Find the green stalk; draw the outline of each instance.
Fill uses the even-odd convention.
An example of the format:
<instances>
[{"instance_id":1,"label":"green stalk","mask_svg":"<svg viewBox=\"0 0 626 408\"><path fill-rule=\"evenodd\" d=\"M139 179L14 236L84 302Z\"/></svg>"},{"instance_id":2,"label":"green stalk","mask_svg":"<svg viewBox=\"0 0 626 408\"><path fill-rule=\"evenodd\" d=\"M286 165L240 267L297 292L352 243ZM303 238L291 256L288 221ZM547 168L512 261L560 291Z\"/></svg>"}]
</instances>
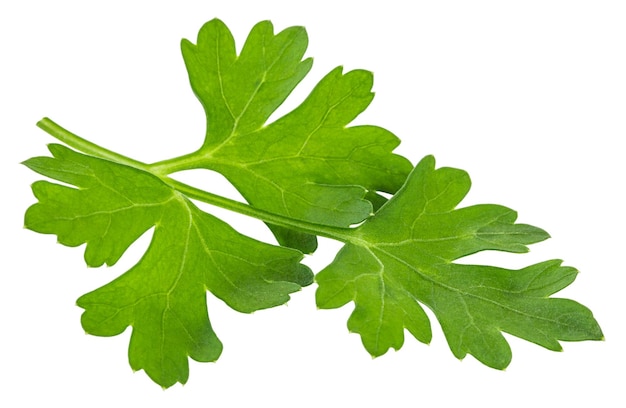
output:
<instances>
[{"instance_id":1,"label":"green stalk","mask_svg":"<svg viewBox=\"0 0 626 408\"><path fill-rule=\"evenodd\" d=\"M36 125L58 140L86 154L133 167L146 171L148 171L148 165L144 163L104 148L70 132L48 118L42 118Z\"/></svg>"},{"instance_id":2,"label":"green stalk","mask_svg":"<svg viewBox=\"0 0 626 408\"><path fill-rule=\"evenodd\" d=\"M225 209L258 219L267 223L311 234L325 237L344 242L355 241L351 228L334 227L312 223L287 217L259 209L243 203L199 189L171 178L167 174L180 170L194 168L190 163L198 162L193 153L150 165L133 159L102 147L78 136L65 129L48 118L43 118L36 125L52 136L73 148L89 155L133 167L153 174L174 189L184 194L188 197Z\"/></svg>"},{"instance_id":3,"label":"green stalk","mask_svg":"<svg viewBox=\"0 0 626 408\"><path fill-rule=\"evenodd\" d=\"M201 167L202 163L206 161L203 157L199 157L200 152L195 152L150 164L149 169L150 172L157 175L166 175L185 170L196 169Z\"/></svg>"},{"instance_id":4,"label":"green stalk","mask_svg":"<svg viewBox=\"0 0 626 408\"><path fill-rule=\"evenodd\" d=\"M249 205L205 191L165 176L161 179L171 187L189 197L215 206L258 219L266 223L284 227L302 232L329 238L343 242L354 240L349 232L353 229L348 228L334 227L312 223L290 218L253 207Z\"/></svg>"}]
</instances>

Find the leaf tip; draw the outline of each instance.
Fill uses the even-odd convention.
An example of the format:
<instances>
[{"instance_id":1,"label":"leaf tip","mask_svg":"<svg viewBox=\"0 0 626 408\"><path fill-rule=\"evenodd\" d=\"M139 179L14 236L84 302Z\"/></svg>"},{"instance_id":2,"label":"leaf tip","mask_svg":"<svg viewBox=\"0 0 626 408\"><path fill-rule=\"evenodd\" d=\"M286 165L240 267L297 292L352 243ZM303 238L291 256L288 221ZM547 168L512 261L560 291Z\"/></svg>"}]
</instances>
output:
<instances>
[{"instance_id":1,"label":"leaf tip","mask_svg":"<svg viewBox=\"0 0 626 408\"><path fill-rule=\"evenodd\" d=\"M185 38L182 38L180 42L180 46L183 51L190 48L194 46L194 44L189 40Z\"/></svg>"},{"instance_id":2,"label":"leaf tip","mask_svg":"<svg viewBox=\"0 0 626 408\"><path fill-rule=\"evenodd\" d=\"M419 168L425 168L431 171L435 169L436 161L434 155L430 154L425 156L419 161L415 167L416 169Z\"/></svg>"}]
</instances>

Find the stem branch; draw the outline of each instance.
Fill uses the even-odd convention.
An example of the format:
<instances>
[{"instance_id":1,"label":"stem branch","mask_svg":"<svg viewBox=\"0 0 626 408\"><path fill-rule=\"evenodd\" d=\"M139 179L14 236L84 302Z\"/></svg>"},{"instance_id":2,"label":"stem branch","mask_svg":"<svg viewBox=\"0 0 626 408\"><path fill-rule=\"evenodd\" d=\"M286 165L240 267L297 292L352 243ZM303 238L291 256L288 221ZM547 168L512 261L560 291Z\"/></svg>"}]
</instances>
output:
<instances>
[{"instance_id":1,"label":"stem branch","mask_svg":"<svg viewBox=\"0 0 626 408\"><path fill-rule=\"evenodd\" d=\"M42 118L37 124L37 126L55 138L76 149L84 153L140 169L146 171L148 170L148 165L144 163L104 148L81 137L67 130L48 118Z\"/></svg>"},{"instance_id":2,"label":"stem branch","mask_svg":"<svg viewBox=\"0 0 626 408\"><path fill-rule=\"evenodd\" d=\"M235 212L258 219L267 223L299 231L329 238L343 242L347 242L353 239L350 228L346 228L327 226L290 218L253 207L249 205L202 190L170 178L166 174L183 169L196 168L190 165L198 160L193 157L194 153L150 165L133 159L102 147L78 136L65 129L48 118L43 118L36 125L55 138L84 153L148 172L158 177L169 186L191 198Z\"/></svg>"}]
</instances>

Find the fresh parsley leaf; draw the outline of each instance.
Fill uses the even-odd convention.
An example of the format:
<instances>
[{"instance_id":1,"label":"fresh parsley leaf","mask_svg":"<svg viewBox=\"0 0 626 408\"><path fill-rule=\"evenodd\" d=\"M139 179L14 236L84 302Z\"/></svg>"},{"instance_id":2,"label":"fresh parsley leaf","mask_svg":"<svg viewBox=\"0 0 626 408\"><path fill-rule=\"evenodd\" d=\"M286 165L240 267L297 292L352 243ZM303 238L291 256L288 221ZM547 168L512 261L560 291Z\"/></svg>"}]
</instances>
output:
<instances>
[{"instance_id":1,"label":"fresh parsley leaf","mask_svg":"<svg viewBox=\"0 0 626 408\"><path fill-rule=\"evenodd\" d=\"M511 361L511 350L501 332L506 332L553 350L561 350L558 340L597 340L604 336L588 308L571 300L548 297L570 284L576 276L575 268L560 266L561 260L548 261L517 270L486 266L457 264L452 261L480 251L491 250L527 252L526 245L546 239L549 235L539 228L515 223L517 216L514 211L498 205L478 205L455 209L470 189L470 179L464 171L450 168L435 169L435 160L429 156L422 160L411 174L403 188L371 218L350 232L347 242L332 263L318 274L316 300L320 308L338 308L352 301L356 306L348 321L349 330L360 334L365 348L374 356L380 356L390 348L398 349L403 345L405 328L417 339L425 343L431 340L430 322L420 303L430 307L440 323L455 357L462 358L469 353L488 366L503 369Z\"/></svg>"},{"instance_id":2,"label":"fresh parsley leaf","mask_svg":"<svg viewBox=\"0 0 626 408\"><path fill-rule=\"evenodd\" d=\"M282 304L289 300L289 294L312 282L312 272L299 263L303 255L296 250L269 245L239 234L222 221L200 210L184 196L151 174L138 169L78 153L60 145L50 145L54 158L44 157L30 159L24 163L37 172L78 188L40 181L32 185L39 202L28 209L25 218L26 227L38 232L56 234L60 243L70 246L85 244L85 260L89 266L112 265L117 261L130 244L149 229L155 227L152 240L145 254L134 267L114 281L80 298L76 304L85 309L82 319L83 328L90 334L108 336L120 334L129 326L133 327L129 351L130 364L134 370L142 369L158 384L167 387L177 382L186 383L188 376L188 356L197 361L215 361L221 353L222 345L212 328L208 317L205 293L207 289L234 309L243 312L250 312Z\"/></svg>"},{"instance_id":3,"label":"fresh parsley leaf","mask_svg":"<svg viewBox=\"0 0 626 408\"><path fill-rule=\"evenodd\" d=\"M294 110L272 123L266 124L270 116L308 72L312 63L311 59L301 60L309 41L303 27L291 27L274 36L272 24L268 21L261 22L253 28L239 56L231 33L220 20L212 20L201 29L196 45L183 40L182 48L192 87L205 109L207 121L207 131L203 146L188 159L194 167L202 167L220 172L234 185L251 205L278 214L319 224L344 227L363 221L372 213L372 204L365 199L366 193L379 191L394 193L401 186L412 167L408 160L391 152L400 141L387 130L373 126L345 127L369 105L373 97L371 90L373 81L371 72L360 70L343 73L341 67L332 70L315 88L306 100ZM316 248L312 236L304 237L294 232L272 227L279 242L309 252Z\"/></svg>"},{"instance_id":4,"label":"fresh parsley leaf","mask_svg":"<svg viewBox=\"0 0 626 408\"><path fill-rule=\"evenodd\" d=\"M515 211L492 204L456 208L470 188L469 178L464 171L448 168L435 169L434 158L426 157L413 170L408 160L392 152L400 141L387 130L373 126L347 126L372 102L372 74L362 69L345 73L340 66L327 74L300 105L272 123L266 123L311 68L311 59L302 60L308 41L303 27L291 27L275 35L270 22L256 24L238 56L232 34L220 20L212 20L202 27L196 44L183 40L182 49L191 84L206 112L207 128L203 145L195 152L148 165L86 141L44 117L37 125L78 152L57 144L49 146L53 157L35 157L24 163L33 170L64 185L41 180L31 186L38 201L26 211L25 226L37 232L57 235L60 243L70 246L85 245L85 262L91 266L116 263L132 243L151 229L153 233L150 245L137 265L110 283L79 298L78 305L83 308L82 325L89 334L113 336L133 326L128 359L135 370L142 369L163 388L188 379L188 357L198 361L215 361L223 348L209 321L205 296L207 290L237 311L248 312L284 304L292 293L313 282L312 272L300 262L304 252L313 252L319 235L346 243L333 262L318 274L316 300L319 308L337 308L354 301L355 308L348 322L349 329L360 334L366 349L375 357L402 346L405 328L422 343L432 340L430 322L421 305L429 306L439 321L454 355L462 359L468 352L490 367L505 368L512 356L503 331L553 350L560 350L559 340L601 340L602 331L587 308L571 300L549 297L574 281L576 270L554 259L518 270L454 263L458 259L483 250L526 252L528 245L548 238L546 231L516 222ZM241 235L222 221L198 208L190 199L198 200L262 220L271 228L281 246L275 246ZM240 203L171 179L171 173L200 167L222 173L241 193L248 204ZM395 194L388 201L380 192Z\"/></svg>"}]
</instances>

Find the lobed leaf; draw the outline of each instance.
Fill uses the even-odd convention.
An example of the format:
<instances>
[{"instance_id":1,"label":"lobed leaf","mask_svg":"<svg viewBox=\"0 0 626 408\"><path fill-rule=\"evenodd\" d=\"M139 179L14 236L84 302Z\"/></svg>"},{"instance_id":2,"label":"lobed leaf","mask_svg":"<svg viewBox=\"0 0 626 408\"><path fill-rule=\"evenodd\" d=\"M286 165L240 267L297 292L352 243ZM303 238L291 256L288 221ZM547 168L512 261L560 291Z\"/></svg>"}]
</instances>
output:
<instances>
[{"instance_id":1,"label":"lobed leaf","mask_svg":"<svg viewBox=\"0 0 626 408\"><path fill-rule=\"evenodd\" d=\"M527 252L527 245L549 237L542 229L517 223L515 211L496 205L479 205L455 209L470 189L469 177L461 170L446 168L435 169L434 158L426 157L414 169L403 188L371 218L352 231L350 239L331 264L318 274L316 300L320 308L337 308L354 301L355 308L348 321L349 330L360 334L365 348L374 356L380 356L390 348L398 349L403 345L405 328L419 341L429 343L432 336L429 320L420 303L428 306L438 318L454 356L462 358L469 353L488 366L503 369L511 361L511 350L501 332L509 333L552 350L561 350L558 340L578 340L601 339L603 334L589 309L573 301L548 297L573 282L576 274L575 268L561 266L561 261L553 260L514 270L486 266L457 264L452 261L479 251L496 250L515 252Z\"/></svg>"},{"instance_id":2,"label":"lobed leaf","mask_svg":"<svg viewBox=\"0 0 626 408\"><path fill-rule=\"evenodd\" d=\"M197 152L147 165L88 142L44 118L38 125L59 139L98 159L55 144L50 146L51 157L35 157L24 162L29 168L66 185L39 180L31 186L38 201L26 211L25 226L37 232L57 235L59 242L69 246L85 245L85 261L89 266L114 265L137 238L152 229L153 235L146 253L130 270L108 284L80 297L77 303L84 311L81 324L89 334L113 337L132 326L128 360L134 370L142 369L164 388L188 379L188 357L198 361L216 361L223 348L209 321L206 300L207 290L236 310L246 313L283 304L290 294L313 282L312 272L300 262L304 252L315 251L317 234L346 242L332 263L317 275L316 302L320 308L336 308L355 302L347 327L360 335L366 349L375 357L403 346L405 329L421 342L431 342L431 323L422 305L431 309L441 325L453 354L460 359L470 353L489 367L506 368L512 357L504 332L553 350L560 350L560 341L602 339L602 332L589 309L571 300L550 297L574 281L577 271L555 259L515 270L490 266L459 264L454 261L479 251L496 250L520 253L528 251L527 245L546 239L549 234L536 227L516 223L517 213L506 207L489 204L457 208L471 187L466 172L450 168L436 169L433 157L425 157L413 170L407 159L393 153L400 140L389 131L370 125L348 126L372 102L372 73L360 70L344 73L340 66L328 73L298 107L269 124L270 118L310 70L312 59L303 59L308 40L304 28L294 26L274 35L271 22L260 22L252 30L238 56L232 34L217 18L202 26L196 45L184 39L181 46L192 89L204 107L207 123L204 142ZM266 221L282 247L266 244L242 235L223 222L193 205L189 196ZM235 202L172 180L167 174L196 167L219 171L238 189L250 205ZM380 192L396 194L388 201Z\"/></svg>"},{"instance_id":3,"label":"lobed leaf","mask_svg":"<svg viewBox=\"0 0 626 408\"><path fill-rule=\"evenodd\" d=\"M102 336L113 336L122 332L129 326L133 327L129 351L130 364L134 370L142 369L158 384L168 388L176 382L186 383L188 376L188 356L197 361L216 361L223 347L209 322L205 295L208 290L236 310L246 313L283 304L289 300L289 294L312 282L311 270L298 262L303 258L300 252L263 243L242 235L220 220L202 211L181 194L147 172L112 162L80 154L60 145L51 145L50 150L54 157L33 158L25 162L28 167L42 174L77 187L73 188L44 181L35 182L33 190L39 202L28 208L25 218L26 227L41 233L57 234L60 243L71 246L86 244L85 261L92 266L115 263L133 241L149 229L155 228L149 248L137 264L114 281L80 298L76 304L84 309L82 324L87 333Z\"/></svg>"},{"instance_id":4,"label":"lobed leaf","mask_svg":"<svg viewBox=\"0 0 626 408\"><path fill-rule=\"evenodd\" d=\"M192 87L206 110L207 132L203 146L197 153L197 166L219 171L235 186L249 203L258 208L289 217L323 225L346 227L361 222L372 213L372 204L366 198L366 193L380 191L394 193L403 183L411 168L409 161L391 152L400 141L387 130L373 126L345 127L367 107L373 98L371 72L359 70L343 74L341 67L334 69L318 84L306 100L294 110L272 123L266 124L269 117L308 72L312 61L308 59L301 61L308 41L303 27L291 27L274 36L271 23L267 21L256 24L238 57L231 34L220 20L212 20L201 29L196 46L184 40L182 48ZM272 228L279 242L310 253L315 247L314 237L276 227Z\"/></svg>"}]
</instances>

